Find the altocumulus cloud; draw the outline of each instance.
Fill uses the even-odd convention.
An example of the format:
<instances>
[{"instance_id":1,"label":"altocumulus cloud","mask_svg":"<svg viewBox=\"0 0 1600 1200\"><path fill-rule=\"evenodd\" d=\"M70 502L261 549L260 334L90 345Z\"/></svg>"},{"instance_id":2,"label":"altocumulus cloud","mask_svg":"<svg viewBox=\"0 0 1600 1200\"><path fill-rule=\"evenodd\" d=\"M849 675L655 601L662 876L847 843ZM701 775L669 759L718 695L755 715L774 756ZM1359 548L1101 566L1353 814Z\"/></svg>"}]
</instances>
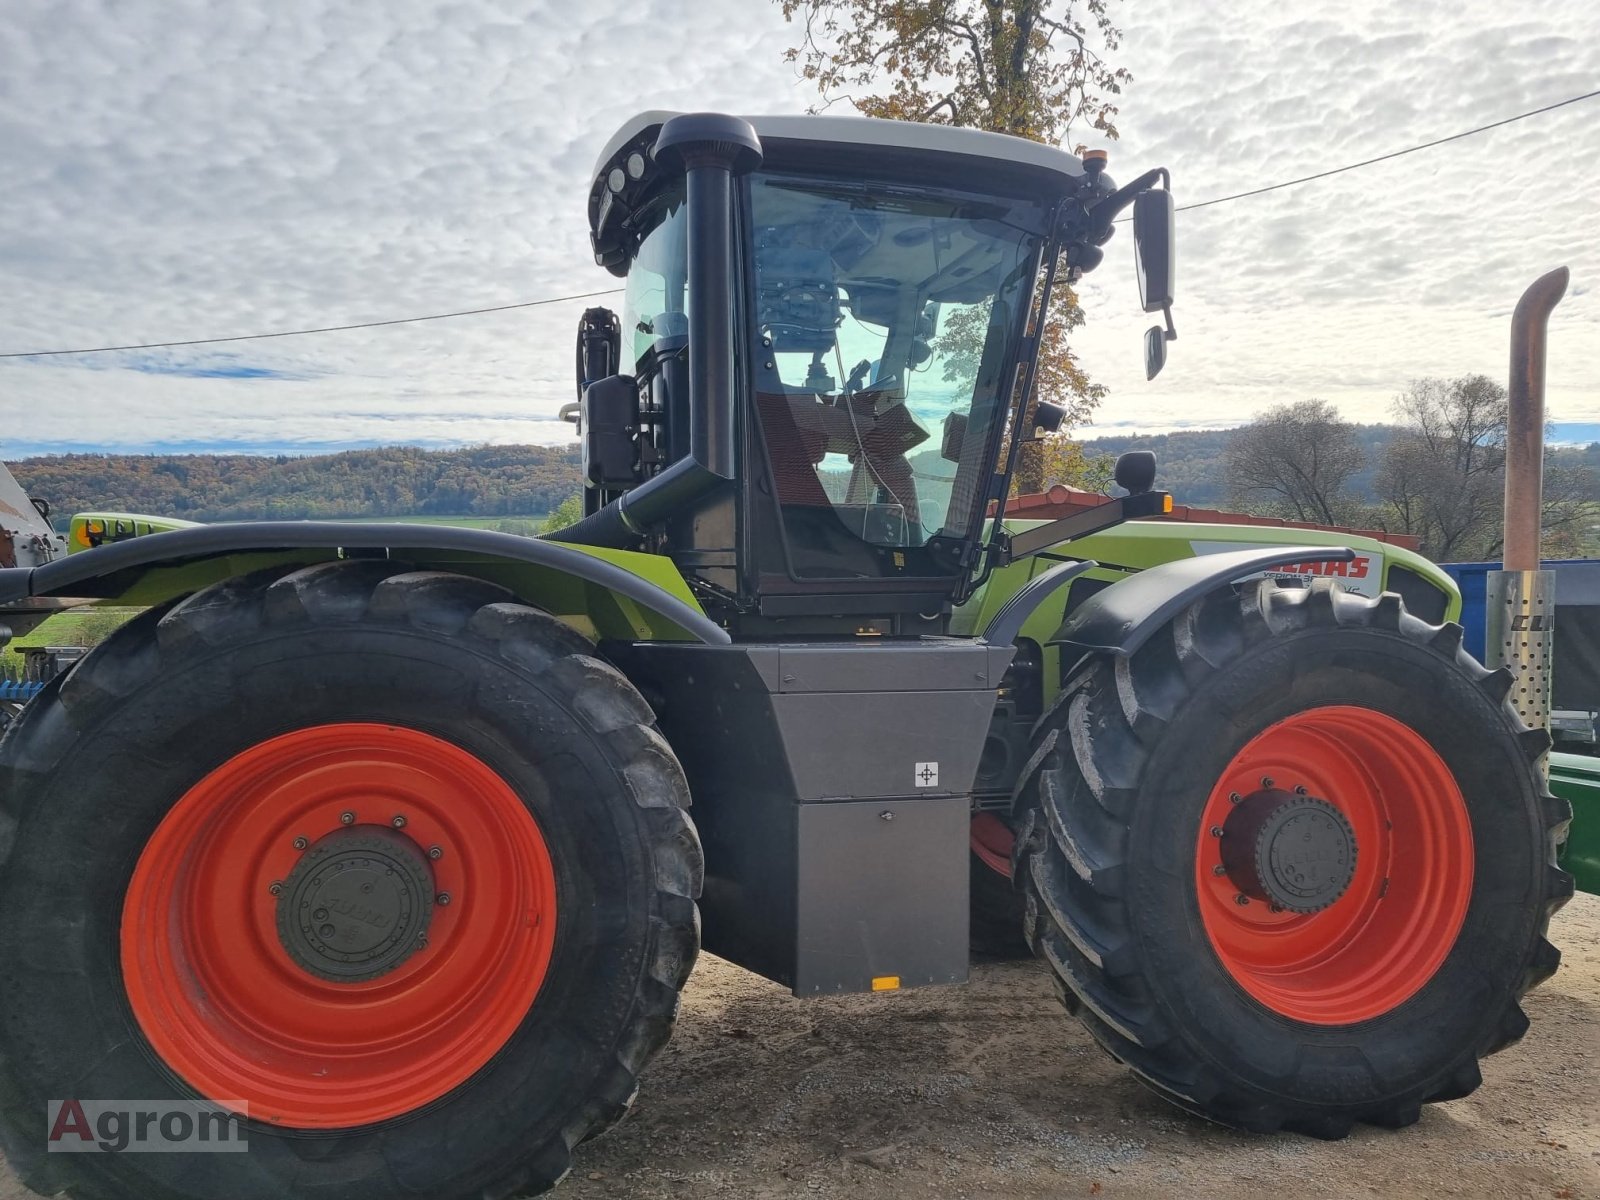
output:
<instances>
[{"instance_id":1,"label":"altocumulus cloud","mask_svg":"<svg viewBox=\"0 0 1600 1200\"><path fill-rule=\"evenodd\" d=\"M614 126L643 106L799 112L814 99L781 59L793 33L763 0L595 0L588 4L258 1L226 5L116 4L106 0L11 0L0 42L0 350L147 341L357 321L592 290L611 280L589 264L582 204L595 152ZM1112 386L1105 423L1158 428L1229 423L1274 400L1323 394L1360 419L1381 417L1392 394L1414 375L1504 370L1506 312L1532 274L1567 261L1578 284L1600 278L1600 246L1594 238L1600 165L1600 105L1578 106L1443 150L1181 217L1180 335L1167 376L1147 386L1137 372L1140 330L1125 236L1085 290L1091 319L1079 342L1092 373ZM1579 0L1512 6L1488 3L1326 6L1141 0L1124 8L1125 59L1138 78L1126 97L1112 173L1169 165L1182 202L1238 190L1447 133L1599 86L1600 9ZM0 362L0 445L9 453L61 444L304 447L402 441L428 444L565 440L554 410L570 396L570 332L584 302L460 321L152 354ZM1559 308L1551 342L1552 409L1564 419L1600 418L1600 306L1589 291Z\"/></svg>"}]
</instances>

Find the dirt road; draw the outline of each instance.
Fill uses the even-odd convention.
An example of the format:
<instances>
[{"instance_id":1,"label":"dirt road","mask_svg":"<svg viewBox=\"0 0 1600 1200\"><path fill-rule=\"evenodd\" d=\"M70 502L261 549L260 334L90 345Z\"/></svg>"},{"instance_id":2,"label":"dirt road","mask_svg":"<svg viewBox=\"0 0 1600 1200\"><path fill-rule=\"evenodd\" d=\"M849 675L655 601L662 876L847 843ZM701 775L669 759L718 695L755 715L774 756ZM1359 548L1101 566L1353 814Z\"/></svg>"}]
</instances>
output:
<instances>
[{"instance_id":1,"label":"dirt road","mask_svg":"<svg viewBox=\"0 0 1600 1200\"><path fill-rule=\"evenodd\" d=\"M1562 969L1527 1002L1534 1028L1521 1044L1485 1063L1485 1086L1470 1098L1426 1110L1421 1123L1400 1133L1364 1128L1342 1143L1238 1136L1186 1117L1142 1089L1061 1011L1040 968L1030 963L976 966L971 986L804 1002L719 960L704 958L688 989L676 1038L646 1076L637 1108L623 1125L581 1151L573 1175L557 1194L567 1200L636 1200L720 1196L746 1199L872 1196L877 1200L950 1198L1195 1197L1261 1198L1494 1196L1600 1200L1600 898L1580 896L1559 915L1552 934L1565 953ZM0 1200L31 1196L7 1173L0 1176Z\"/></svg>"}]
</instances>

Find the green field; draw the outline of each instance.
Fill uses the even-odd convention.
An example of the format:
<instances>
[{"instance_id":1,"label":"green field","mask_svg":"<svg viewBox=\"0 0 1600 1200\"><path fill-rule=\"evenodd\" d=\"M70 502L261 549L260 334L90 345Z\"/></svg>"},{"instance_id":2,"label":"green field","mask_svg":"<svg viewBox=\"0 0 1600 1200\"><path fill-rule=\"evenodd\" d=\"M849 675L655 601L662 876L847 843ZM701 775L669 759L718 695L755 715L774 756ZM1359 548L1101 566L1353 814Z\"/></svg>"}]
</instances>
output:
<instances>
[{"instance_id":1,"label":"green field","mask_svg":"<svg viewBox=\"0 0 1600 1200\"><path fill-rule=\"evenodd\" d=\"M46 620L28 634L14 638L0 655L0 678L19 679L23 669L23 650L29 647L74 645L89 646L95 645L140 610L129 608L97 608L87 607L61 613Z\"/></svg>"}]
</instances>

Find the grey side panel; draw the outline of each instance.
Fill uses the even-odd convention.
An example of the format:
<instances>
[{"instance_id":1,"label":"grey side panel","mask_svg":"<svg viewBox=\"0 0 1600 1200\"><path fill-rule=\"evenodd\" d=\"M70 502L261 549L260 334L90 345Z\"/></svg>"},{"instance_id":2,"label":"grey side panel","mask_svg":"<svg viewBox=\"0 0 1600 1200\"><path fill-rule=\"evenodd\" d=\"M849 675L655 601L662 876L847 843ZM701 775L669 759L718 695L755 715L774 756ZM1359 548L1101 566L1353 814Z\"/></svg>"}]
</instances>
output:
<instances>
[{"instance_id":1,"label":"grey side panel","mask_svg":"<svg viewBox=\"0 0 1600 1200\"><path fill-rule=\"evenodd\" d=\"M800 805L798 811L797 963L793 991L798 995L871 989L873 979L896 977L902 987L963 982L967 977L969 901L966 888L949 886L966 875L971 814L967 796Z\"/></svg>"},{"instance_id":2,"label":"grey side panel","mask_svg":"<svg viewBox=\"0 0 1600 1200\"><path fill-rule=\"evenodd\" d=\"M846 643L777 644L749 644L744 647L767 687L774 693L820 692L839 693L892 690L939 691L998 686L1015 650L1009 644L986 649L969 639L920 639L903 641L863 639Z\"/></svg>"},{"instance_id":3,"label":"grey side panel","mask_svg":"<svg viewBox=\"0 0 1600 1200\"><path fill-rule=\"evenodd\" d=\"M993 689L932 692L811 693L771 697L778 727L799 800L817 800L918 794L922 792L970 795L995 701ZM918 779L918 765L933 763L937 769L925 779ZM979 736L960 736L970 731Z\"/></svg>"},{"instance_id":4,"label":"grey side panel","mask_svg":"<svg viewBox=\"0 0 1600 1200\"><path fill-rule=\"evenodd\" d=\"M1349 561L1356 556L1351 549L1284 545L1233 552L1199 555L1149 568L1098 592L1071 613L1051 640L1052 644L1066 644L1083 651L1132 655L1155 632L1200 596L1277 565L1294 562Z\"/></svg>"},{"instance_id":5,"label":"grey side panel","mask_svg":"<svg viewBox=\"0 0 1600 1200\"><path fill-rule=\"evenodd\" d=\"M604 649L643 691L687 773L708 873L701 903L705 946L712 952L805 993L862 990L877 976L899 976L905 984L958 981L965 977L970 793L996 697L995 688L1012 654L971 639L711 646L676 643L607 644ZM885 823L883 811L906 814Z\"/></svg>"}]
</instances>

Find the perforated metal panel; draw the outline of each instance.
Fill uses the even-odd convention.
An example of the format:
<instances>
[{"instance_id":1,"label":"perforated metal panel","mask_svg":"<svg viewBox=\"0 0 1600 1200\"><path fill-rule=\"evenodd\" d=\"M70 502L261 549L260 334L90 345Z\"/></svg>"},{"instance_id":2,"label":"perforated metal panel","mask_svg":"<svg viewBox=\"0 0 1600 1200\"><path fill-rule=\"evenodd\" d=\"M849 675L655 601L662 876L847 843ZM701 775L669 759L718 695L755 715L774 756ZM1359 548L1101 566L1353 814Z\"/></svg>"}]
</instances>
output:
<instances>
[{"instance_id":1,"label":"perforated metal panel","mask_svg":"<svg viewBox=\"0 0 1600 1200\"><path fill-rule=\"evenodd\" d=\"M1490 571L1487 582L1486 641L1486 665L1492 668L1509 667L1515 678L1509 698L1522 720L1532 728L1548 728L1551 703L1552 659L1555 617L1555 572L1544 570L1536 571Z\"/></svg>"}]
</instances>

